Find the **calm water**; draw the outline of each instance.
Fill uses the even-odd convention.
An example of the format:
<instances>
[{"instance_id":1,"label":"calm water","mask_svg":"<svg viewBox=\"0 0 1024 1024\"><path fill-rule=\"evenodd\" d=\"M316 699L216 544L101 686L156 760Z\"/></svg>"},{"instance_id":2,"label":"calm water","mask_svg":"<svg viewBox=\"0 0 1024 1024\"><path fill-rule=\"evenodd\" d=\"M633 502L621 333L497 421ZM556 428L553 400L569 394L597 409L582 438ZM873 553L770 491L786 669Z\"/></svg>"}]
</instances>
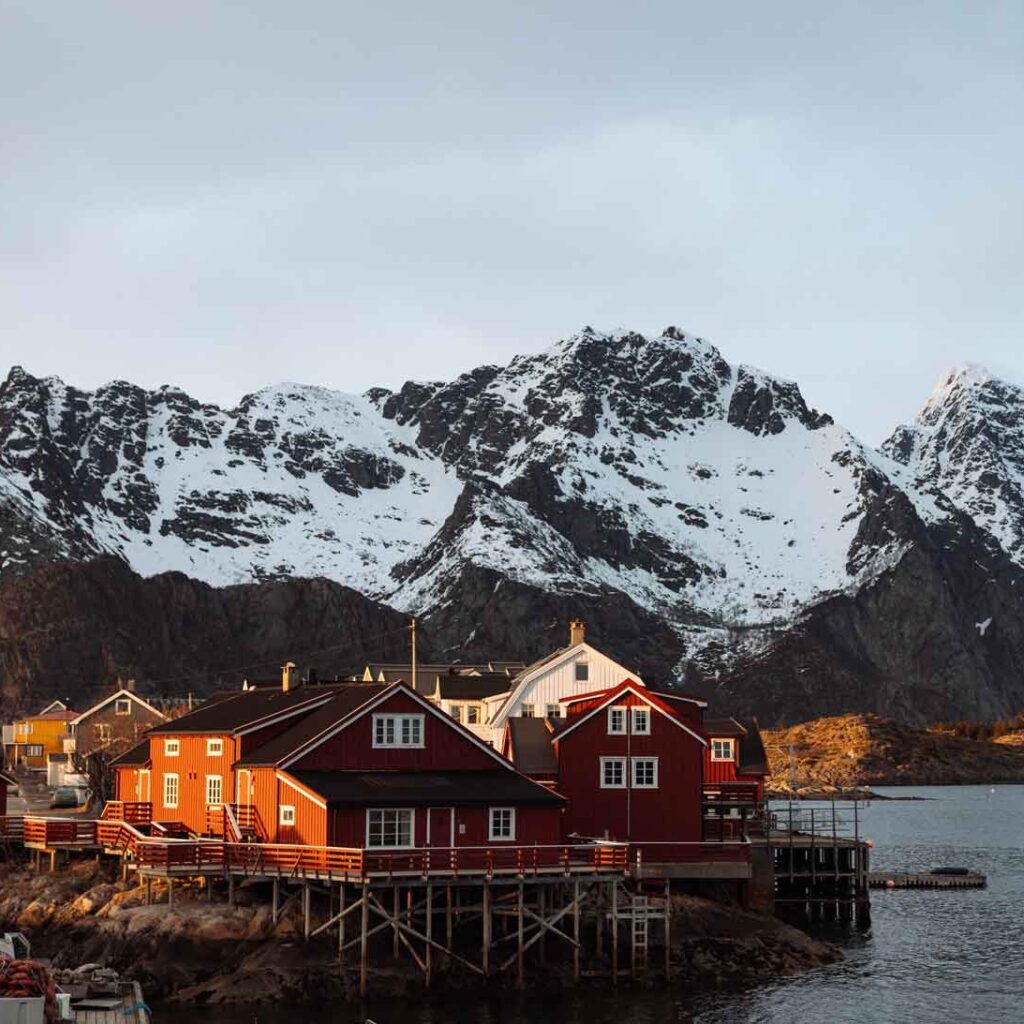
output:
<instances>
[{"instance_id":1,"label":"calm water","mask_svg":"<svg viewBox=\"0 0 1024 1024\"><path fill-rule=\"evenodd\" d=\"M481 1001L463 996L452 1002L378 1002L364 1009L345 1007L314 1014L281 1008L239 1012L197 1011L193 1019L219 1024L291 1024L300 1016L320 1024L362 1024L368 1016L379 1024L446 1024L463 1021L487 1024L648 1024L676 1021L698 1024L752 1024L758 1022L857 1024L880 1022L1024 1022L1024 786L934 787L883 790L887 795L927 797L925 801L876 802L862 809L862 834L874 841L874 868L928 869L942 865L973 866L988 874L989 888L979 891L923 892L873 892L873 931L867 938L840 938L848 955L843 963L745 994L692 1000L677 992L615 992L586 987L567 997L519 997L504 991L498 999Z\"/></svg>"}]
</instances>

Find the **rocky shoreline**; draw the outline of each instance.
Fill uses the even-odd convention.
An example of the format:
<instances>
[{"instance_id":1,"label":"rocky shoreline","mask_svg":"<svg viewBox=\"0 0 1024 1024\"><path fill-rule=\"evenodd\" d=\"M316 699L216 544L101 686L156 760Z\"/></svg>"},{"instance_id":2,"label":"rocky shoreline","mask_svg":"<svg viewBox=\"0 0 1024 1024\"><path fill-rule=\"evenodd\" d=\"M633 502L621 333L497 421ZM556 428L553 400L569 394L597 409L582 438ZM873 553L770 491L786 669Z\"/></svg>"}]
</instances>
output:
<instances>
[{"instance_id":1,"label":"rocky shoreline","mask_svg":"<svg viewBox=\"0 0 1024 1024\"><path fill-rule=\"evenodd\" d=\"M143 888L112 876L108 866L82 861L54 874L38 874L24 867L0 866L0 930L21 930L31 938L35 955L49 958L58 966L99 962L139 981L149 1000L194 1005L300 1002L317 1003L356 998L356 972L339 967L335 945L323 940L302 941L298 916L286 913L274 926L268 905L243 886L236 907L206 902L200 891L176 886L174 907L159 903L145 907ZM672 960L676 984L692 993L751 987L840 960L841 951L771 917L695 897L674 897ZM386 956L371 973L371 990L379 996L421 995L422 979L415 967ZM571 975L557 965L540 974L531 970L530 987L553 990L572 984ZM466 989L483 984L462 973L441 973L436 974L436 988ZM154 886L154 897L160 899L162 886Z\"/></svg>"}]
</instances>

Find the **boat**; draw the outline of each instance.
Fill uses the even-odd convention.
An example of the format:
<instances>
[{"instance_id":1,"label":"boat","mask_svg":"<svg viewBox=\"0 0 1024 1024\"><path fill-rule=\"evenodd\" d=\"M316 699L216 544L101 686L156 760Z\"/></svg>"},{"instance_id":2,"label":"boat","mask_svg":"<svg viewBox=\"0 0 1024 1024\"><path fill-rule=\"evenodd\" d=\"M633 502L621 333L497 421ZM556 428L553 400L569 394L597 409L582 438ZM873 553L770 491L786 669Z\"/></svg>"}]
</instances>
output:
<instances>
[{"instance_id":1,"label":"boat","mask_svg":"<svg viewBox=\"0 0 1024 1024\"><path fill-rule=\"evenodd\" d=\"M45 961L32 959L30 941L21 933L0 933L0 1024L149 1024L151 1017L138 982L121 978L117 972L98 964L87 964L74 968L54 968Z\"/></svg>"}]
</instances>

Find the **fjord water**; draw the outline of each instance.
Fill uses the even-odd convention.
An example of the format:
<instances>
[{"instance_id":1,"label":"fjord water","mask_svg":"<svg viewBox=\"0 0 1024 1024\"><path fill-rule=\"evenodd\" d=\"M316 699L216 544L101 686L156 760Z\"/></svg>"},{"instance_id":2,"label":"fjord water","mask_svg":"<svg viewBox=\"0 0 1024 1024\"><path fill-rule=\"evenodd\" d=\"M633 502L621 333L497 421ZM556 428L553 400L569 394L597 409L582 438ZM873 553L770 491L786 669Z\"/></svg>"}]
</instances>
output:
<instances>
[{"instance_id":1,"label":"fjord water","mask_svg":"<svg viewBox=\"0 0 1024 1024\"><path fill-rule=\"evenodd\" d=\"M664 1021L703 1024L760 1024L764 1022L851 1024L984 1021L988 1024L1024 1021L1024 786L883 788L883 795L924 799L881 801L861 806L861 833L874 842L873 868L927 870L937 866L970 866L988 874L987 890L919 891L873 891L873 930L865 937L834 932L824 936L844 946L844 962L752 991L694 998L683 992L585 987L563 997L502 991L487 999L462 995L441 1001L380 1001L363 1008L338 1006L314 1011L278 1008L228 1012L200 1011L195 1018L222 1024L282 1024L301 1018L329 1024L362 1024L368 1017L379 1024L659 1024Z\"/></svg>"}]
</instances>

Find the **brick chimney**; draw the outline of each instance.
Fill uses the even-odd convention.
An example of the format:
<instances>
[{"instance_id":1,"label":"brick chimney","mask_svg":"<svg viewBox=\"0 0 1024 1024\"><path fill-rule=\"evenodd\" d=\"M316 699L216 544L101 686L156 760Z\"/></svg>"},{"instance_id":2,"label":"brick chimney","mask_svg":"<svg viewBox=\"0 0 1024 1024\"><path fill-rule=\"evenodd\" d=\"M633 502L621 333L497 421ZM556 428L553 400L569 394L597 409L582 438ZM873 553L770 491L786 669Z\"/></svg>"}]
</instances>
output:
<instances>
[{"instance_id":1,"label":"brick chimney","mask_svg":"<svg viewBox=\"0 0 1024 1024\"><path fill-rule=\"evenodd\" d=\"M585 624L583 620L576 618L571 621L569 625L569 646L575 646L584 642L585 634Z\"/></svg>"},{"instance_id":2,"label":"brick chimney","mask_svg":"<svg viewBox=\"0 0 1024 1024\"><path fill-rule=\"evenodd\" d=\"M289 662L282 666L282 691L286 693L291 691L297 684L295 677L296 663Z\"/></svg>"}]
</instances>

